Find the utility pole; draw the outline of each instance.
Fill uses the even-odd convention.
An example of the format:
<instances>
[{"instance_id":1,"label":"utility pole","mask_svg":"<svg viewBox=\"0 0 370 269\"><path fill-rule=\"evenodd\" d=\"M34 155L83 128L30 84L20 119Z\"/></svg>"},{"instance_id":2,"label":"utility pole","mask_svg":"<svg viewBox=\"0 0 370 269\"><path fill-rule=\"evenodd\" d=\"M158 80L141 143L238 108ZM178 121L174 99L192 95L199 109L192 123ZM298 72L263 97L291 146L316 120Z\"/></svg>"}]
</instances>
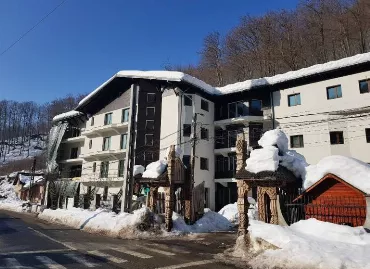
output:
<instances>
[{"instance_id":1,"label":"utility pole","mask_svg":"<svg viewBox=\"0 0 370 269\"><path fill-rule=\"evenodd\" d=\"M34 180L34 176L36 167L36 157L34 157L33 162L33 164L31 170L31 174L30 183L28 196L29 196L28 200L29 200L31 204L32 194L32 185Z\"/></svg>"}]
</instances>

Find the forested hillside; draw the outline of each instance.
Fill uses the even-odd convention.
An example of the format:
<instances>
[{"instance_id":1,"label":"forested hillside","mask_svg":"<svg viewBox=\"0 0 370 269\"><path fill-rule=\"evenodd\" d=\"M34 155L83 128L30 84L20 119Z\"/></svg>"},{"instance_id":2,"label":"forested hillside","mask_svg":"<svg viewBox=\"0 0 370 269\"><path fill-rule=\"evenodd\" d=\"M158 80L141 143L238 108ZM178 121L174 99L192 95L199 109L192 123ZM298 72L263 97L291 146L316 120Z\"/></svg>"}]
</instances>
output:
<instances>
[{"instance_id":1,"label":"forested hillside","mask_svg":"<svg viewBox=\"0 0 370 269\"><path fill-rule=\"evenodd\" d=\"M167 69L183 71L199 78L215 86L221 86L239 81L266 76L271 76L276 74L298 69L312 65L342 58L369 51L370 45L370 0L302 0L295 10L274 12L268 13L262 16L246 16L241 19L239 24L228 32L225 36L221 36L218 32L214 32L205 37L203 46L200 51L201 58L199 64L194 66L168 66Z\"/></svg>"},{"instance_id":2,"label":"forested hillside","mask_svg":"<svg viewBox=\"0 0 370 269\"><path fill-rule=\"evenodd\" d=\"M57 99L44 104L38 104L35 102L20 102L5 100L0 100L0 174L7 173L15 170L30 169L31 165L31 161L26 159L35 156L40 156L40 160L38 168L42 168L42 164L46 163L41 161L42 155L46 149L47 135L51 126L52 118L56 115L74 109L83 96L68 96L64 98Z\"/></svg>"}]
</instances>

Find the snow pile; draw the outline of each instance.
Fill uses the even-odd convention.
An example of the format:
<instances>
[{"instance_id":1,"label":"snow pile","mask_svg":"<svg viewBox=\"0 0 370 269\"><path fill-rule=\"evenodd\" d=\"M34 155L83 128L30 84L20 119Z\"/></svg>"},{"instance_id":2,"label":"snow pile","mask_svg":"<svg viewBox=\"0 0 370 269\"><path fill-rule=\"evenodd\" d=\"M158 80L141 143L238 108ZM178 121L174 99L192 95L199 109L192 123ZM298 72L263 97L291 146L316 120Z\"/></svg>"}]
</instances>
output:
<instances>
[{"instance_id":1,"label":"snow pile","mask_svg":"<svg viewBox=\"0 0 370 269\"><path fill-rule=\"evenodd\" d=\"M290 226L281 226L264 223L252 220L249 228L251 239L251 251L258 255L249 262L253 268L287 268L298 269L302 268L349 269L370 269L370 234L366 232L364 228L360 227L355 228L319 221L315 219L310 219L298 222ZM277 247L268 249L261 244L260 238Z\"/></svg>"},{"instance_id":2,"label":"snow pile","mask_svg":"<svg viewBox=\"0 0 370 269\"><path fill-rule=\"evenodd\" d=\"M288 145L289 141L286 135L282 130L278 129L274 129L266 132L264 134L258 142L262 149L256 149L251 152L250 158L246 160L246 170L253 173L258 173L264 171L276 171L279 165L283 166L290 170L296 177L304 179L306 172L306 168L308 165L303 156L293 150L288 150Z\"/></svg>"},{"instance_id":3,"label":"snow pile","mask_svg":"<svg viewBox=\"0 0 370 269\"><path fill-rule=\"evenodd\" d=\"M156 178L164 172L166 172L165 171L167 167L167 161L165 160L158 160L147 165L146 169L142 175L142 177L147 178Z\"/></svg>"},{"instance_id":4,"label":"snow pile","mask_svg":"<svg viewBox=\"0 0 370 269\"><path fill-rule=\"evenodd\" d=\"M52 120L54 122L62 121L63 120L73 118L75 117L84 115L84 113L78 111L72 110L73 111L69 111L55 116Z\"/></svg>"},{"instance_id":5,"label":"snow pile","mask_svg":"<svg viewBox=\"0 0 370 269\"><path fill-rule=\"evenodd\" d=\"M321 160L315 165L311 165L306 168L306 175L304 183L304 188L307 189L318 181L324 176L329 173L331 173L339 177L344 180L348 183L368 194L370 194L370 165L356 159L348 157L334 155L334 156L325 157Z\"/></svg>"},{"instance_id":6,"label":"snow pile","mask_svg":"<svg viewBox=\"0 0 370 269\"><path fill-rule=\"evenodd\" d=\"M145 168L141 165L134 165L133 177L134 176L135 176L139 174L143 174L145 170Z\"/></svg>"},{"instance_id":7,"label":"snow pile","mask_svg":"<svg viewBox=\"0 0 370 269\"><path fill-rule=\"evenodd\" d=\"M247 167L246 165L246 170L252 173L258 173L264 171L276 171L278 167L280 158L278 154L279 152L278 148L271 146L269 146L262 149L256 149L252 151L250 156L251 157L246 160Z\"/></svg>"},{"instance_id":8,"label":"snow pile","mask_svg":"<svg viewBox=\"0 0 370 269\"><path fill-rule=\"evenodd\" d=\"M237 203L232 203L234 204L229 204L223 207L218 213L227 219L232 223L237 224L239 221L239 216L238 212ZM252 197L248 197L248 201L250 204L248 212L248 215L249 219L257 219L258 217L258 211L256 202Z\"/></svg>"},{"instance_id":9,"label":"snow pile","mask_svg":"<svg viewBox=\"0 0 370 269\"><path fill-rule=\"evenodd\" d=\"M19 178L20 182L24 183L23 189L24 188L28 188L30 186L31 182L31 176L27 175L19 174ZM32 184L38 183L43 181L44 179L44 177L42 176L34 176Z\"/></svg>"},{"instance_id":10,"label":"snow pile","mask_svg":"<svg viewBox=\"0 0 370 269\"><path fill-rule=\"evenodd\" d=\"M14 189L14 185L6 180L2 180L1 182L0 180L0 208L19 212L23 210L22 207L23 202L16 195Z\"/></svg>"},{"instance_id":11,"label":"snow pile","mask_svg":"<svg viewBox=\"0 0 370 269\"><path fill-rule=\"evenodd\" d=\"M47 221L59 223L70 227L87 231L93 233L97 233L115 237L126 238L141 236L143 230L152 224L153 220L152 215L149 209L145 207L133 211L133 213L122 213L118 214L104 209L98 209L95 211L84 210L79 208L63 209L55 209L57 210L46 209L38 215L39 218Z\"/></svg>"},{"instance_id":12,"label":"snow pile","mask_svg":"<svg viewBox=\"0 0 370 269\"><path fill-rule=\"evenodd\" d=\"M172 232L191 233L204 233L220 231L228 231L233 229L233 225L228 219L221 215L206 208L204 216L197 221L192 225L187 225L184 220L183 217L175 212L173 212L173 228Z\"/></svg>"},{"instance_id":13,"label":"snow pile","mask_svg":"<svg viewBox=\"0 0 370 269\"><path fill-rule=\"evenodd\" d=\"M227 94L251 89L257 87L272 85L288 81L311 76L316 74L323 73L343 68L360 64L365 63L370 61L370 53L364 53L334 61L328 62L323 64L319 64L298 70L276 75L271 77L266 77L257 79L253 79L240 82L221 87L216 88L219 94Z\"/></svg>"}]
</instances>

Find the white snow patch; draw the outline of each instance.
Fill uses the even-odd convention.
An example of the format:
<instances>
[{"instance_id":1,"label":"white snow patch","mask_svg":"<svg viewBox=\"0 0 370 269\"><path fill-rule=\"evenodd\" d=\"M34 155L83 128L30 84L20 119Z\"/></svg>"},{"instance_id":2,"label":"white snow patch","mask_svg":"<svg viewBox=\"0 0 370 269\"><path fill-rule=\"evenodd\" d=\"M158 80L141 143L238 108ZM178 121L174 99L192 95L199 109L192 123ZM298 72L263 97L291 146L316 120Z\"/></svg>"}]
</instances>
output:
<instances>
[{"instance_id":1,"label":"white snow patch","mask_svg":"<svg viewBox=\"0 0 370 269\"><path fill-rule=\"evenodd\" d=\"M197 221L192 225L187 225L184 220L183 217L175 212L173 212L173 228L172 232L177 233L175 232L188 233L203 233L221 231L227 231L232 230L233 224L226 218L220 214L217 213L205 208L205 212L204 216Z\"/></svg>"},{"instance_id":2,"label":"white snow patch","mask_svg":"<svg viewBox=\"0 0 370 269\"><path fill-rule=\"evenodd\" d=\"M71 118L79 116L84 115L84 113L78 111L72 110L73 111L69 111L55 116L52 120L53 122L57 122L62 120Z\"/></svg>"},{"instance_id":3,"label":"white snow patch","mask_svg":"<svg viewBox=\"0 0 370 269\"><path fill-rule=\"evenodd\" d=\"M2 180L1 182L0 180L0 208L3 209L19 212L20 212L24 209L22 209L22 205L24 202L17 197L14 191L14 185L6 180Z\"/></svg>"},{"instance_id":4,"label":"white snow patch","mask_svg":"<svg viewBox=\"0 0 370 269\"><path fill-rule=\"evenodd\" d=\"M224 206L218 213L223 216L231 222L237 224L239 221L239 216L238 211L237 204L235 201L235 203ZM258 218L258 214L257 205L255 199L251 197L248 197L248 201L250 204L248 212L248 215L249 219L256 219Z\"/></svg>"},{"instance_id":5,"label":"white snow patch","mask_svg":"<svg viewBox=\"0 0 370 269\"><path fill-rule=\"evenodd\" d=\"M285 133L280 129L274 129L265 132L258 142L258 144L264 148L272 146L276 146L278 147L280 151L284 152L288 150L288 147L289 141Z\"/></svg>"},{"instance_id":6,"label":"white snow patch","mask_svg":"<svg viewBox=\"0 0 370 269\"><path fill-rule=\"evenodd\" d=\"M156 178L163 173L166 169L167 165L167 161L163 160L158 160L147 165L146 169L142 175L143 178Z\"/></svg>"},{"instance_id":7,"label":"white snow patch","mask_svg":"<svg viewBox=\"0 0 370 269\"><path fill-rule=\"evenodd\" d=\"M264 171L276 171L278 167L280 158L278 154L279 152L278 148L277 148L273 146L269 146L262 149L256 149L251 152L250 158L247 159L246 162L247 165L245 169L250 172L253 173L258 173Z\"/></svg>"},{"instance_id":8,"label":"white snow patch","mask_svg":"<svg viewBox=\"0 0 370 269\"><path fill-rule=\"evenodd\" d=\"M145 170L144 166L140 165L134 165L133 177L134 176L135 176L139 174L143 174Z\"/></svg>"},{"instance_id":9,"label":"white snow patch","mask_svg":"<svg viewBox=\"0 0 370 269\"><path fill-rule=\"evenodd\" d=\"M348 183L359 189L367 194L370 194L370 166L368 164L353 158L342 156L334 155L326 157L321 160L315 165L311 165L306 168L306 176L304 182L304 188L307 189L318 181L327 174L331 173L339 177Z\"/></svg>"},{"instance_id":10,"label":"white snow patch","mask_svg":"<svg viewBox=\"0 0 370 269\"><path fill-rule=\"evenodd\" d=\"M215 88L219 93L217 94L227 94L242 91L261 86L272 85L288 81L306 77L325 72L332 71L338 69L365 63L370 61L370 53L364 53L334 61L329 62L312 66L298 70L276 75L271 77L265 77L257 79L253 79L228 85L221 87Z\"/></svg>"},{"instance_id":11,"label":"white snow patch","mask_svg":"<svg viewBox=\"0 0 370 269\"><path fill-rule=\"evenodd\" d=\"M255 268L273 268L274 266L278 268L297 269L315 268L336 269L366 269L370 268L370 236L363 227L355 227L343 226L319 221L315 219L311 219L298 222L290 226L284 226L274 225L252 220L249 229L251 238L252 246L251 250L258 254L250 263ZM280 249L263 249L258 242L259 237Z\"/></svg>"}]
</instances>

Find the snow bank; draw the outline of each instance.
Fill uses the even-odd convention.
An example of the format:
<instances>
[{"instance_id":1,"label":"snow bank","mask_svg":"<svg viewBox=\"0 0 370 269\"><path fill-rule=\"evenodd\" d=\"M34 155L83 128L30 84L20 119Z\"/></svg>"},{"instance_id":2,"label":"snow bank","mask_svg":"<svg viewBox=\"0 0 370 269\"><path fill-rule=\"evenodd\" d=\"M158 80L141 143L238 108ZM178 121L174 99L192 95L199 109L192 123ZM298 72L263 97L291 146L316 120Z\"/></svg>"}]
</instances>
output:
<instances>
[{"instance_id":1,"label":"snow bank","mask_svg":"<svg viewBox=\"0 0 370 269\"><path fill-rule=\"evenodd\" d=\"M53 122L57 122L62 120L71 118L84 115L84 113L78 111L72 110L73 111L69 111L55 116L52 120Z\"/></svg>"},{"instance_id":2,"label":"snow bank","mask_svg":"<svg viewBox=\"0 0 370 269\"><path fill-rule=\"evenodd\" d=\"M327 72L335 70L368 62L370 61L370 53L364 53L334 61L329 62L312 66L298 70L276 75L271 77L266 77L257 79L253 79L240 82L221 87L215 88L220 94L227 94L251 89L257 87L276 84L288 81L306 77L321 73Z\"/></svg>"},{"instance_id":3,"label":"snow bank","mask_svg":"<svg viewBox=\"0 0 370 269\"><path fill-rule=\"evenodd\" d=\"M246 165L246 170L252 173L258 173L264 171L276 171L278 167L280 158L279 157L279 152L278 148L271 146L269 146L262 149L257 149L252 151L250 156L251 157L246 160L247 167Z\"/></svg>"},{"instance_id":4,"label":"snow bank","mask_svg":"<svg viewBox=\"0 0 370 269\"><path fill-rule=\"evenodd\" d=\"M325 157L321 160L315 165L311 165L306 168L306 176L304 182L304 188L307 189L318 181L324 176L329 173L331 173L339 177L355 187L359 189L368 194L370 194L370 165L356 159L348 157L334 155L334 156Z\"/></svg>"},{"instance_id":5,"label":"snow bank","mask_svg":"<svg viewBox=\"0 0 370 269\"><path fill-rule=\"evenodd\" d=\"M4 180L0 182L0 208L3 209L19 212L23 211L22 205L23 201L19 199L16 195L14 191L14 185L6 180Z\"/></svg>"},{"instance_id":6,"label":"snow bank","mask_svg":"<svg viewBox=\"0 0 370 269\"><path fill-rule=\"evenodd\" d=\"M298 222L290 226L282 226L274 225L252 220L249 229L251 237L251 251L259 254L249 262L255 268L284 268L301 269L311 268L340 269L344 268L349 269L370 269L370 235L361 227L355 227L343 226L319 221L315 219L311 219ZM262 239L280 249L265 249L261 244L259 239Z\"/></svg>"},{"instance_id":7,"label":"snow bank","mask_svg":"<svg viewBox=\"0 0 370 269\"><path fill-rule=\"evenodd\" d=\"M146 169L142 175L142 177L147 178L156 178L163 173L166 169L167 165L167 161L163 160L158 160L147 165Z\"/></svg>"},{"instance_id":8,"label":"snow bank","mask_svg":"<svg viewBox=\"0 0 370 269\"><path fill-rule=\"evenodd\" d=\"M135 176L139 174L143 174L145 170L145 168L141 165L134 165L133 177L134 176Z\"/></svg>"},{"instance_id":9,"label":"snow bank","mask_svg":"<svg viewBox=\"0 0 370 269\"><path fill-rule=\"evenodd\" d=\"M175 212L173 212L173 228L172 232L191 233L204 233L220 231L228 231L233 229L233 226L230 221L223 216L215 212L206 209L203 217L197 221L192 225L187 225L184 220L183 217Z\"/></svg>"},{"instance_id":10,"label":"snow bank","mask_svg":"<svg viewBox=\"0 0 370 269\"><path fill-rule=\"evenodd\" d=\"M38 215L39 218L50 222L55 222L74 228L84 230L89 232L102 234L117 237L126 238L135 237L143 235L139 226L150 224L150 216L151 214L148 208L144 207L131 213L123 213L117 214L113 212L101 209L94 211L85 210L78 208L50 210L52 209L46 209Z\"/></svg>"},{"instance_id":11,"label":"snow bank","mask_svg":"<svg viewBox=\"0 0 370 269\"><path fill-rule=\"evenodd\" d=\"M238 212L237 203L232 203L234 204L229 204L223 207L218 213L230 221L230 222L235 224L239 222L239 216ZM256 202L252 197L248 197L248 201L250 204L249 210L248 211L248 215L249 219L257 219L258 217L258 211Z\"/></svg>"}]
</instances>

